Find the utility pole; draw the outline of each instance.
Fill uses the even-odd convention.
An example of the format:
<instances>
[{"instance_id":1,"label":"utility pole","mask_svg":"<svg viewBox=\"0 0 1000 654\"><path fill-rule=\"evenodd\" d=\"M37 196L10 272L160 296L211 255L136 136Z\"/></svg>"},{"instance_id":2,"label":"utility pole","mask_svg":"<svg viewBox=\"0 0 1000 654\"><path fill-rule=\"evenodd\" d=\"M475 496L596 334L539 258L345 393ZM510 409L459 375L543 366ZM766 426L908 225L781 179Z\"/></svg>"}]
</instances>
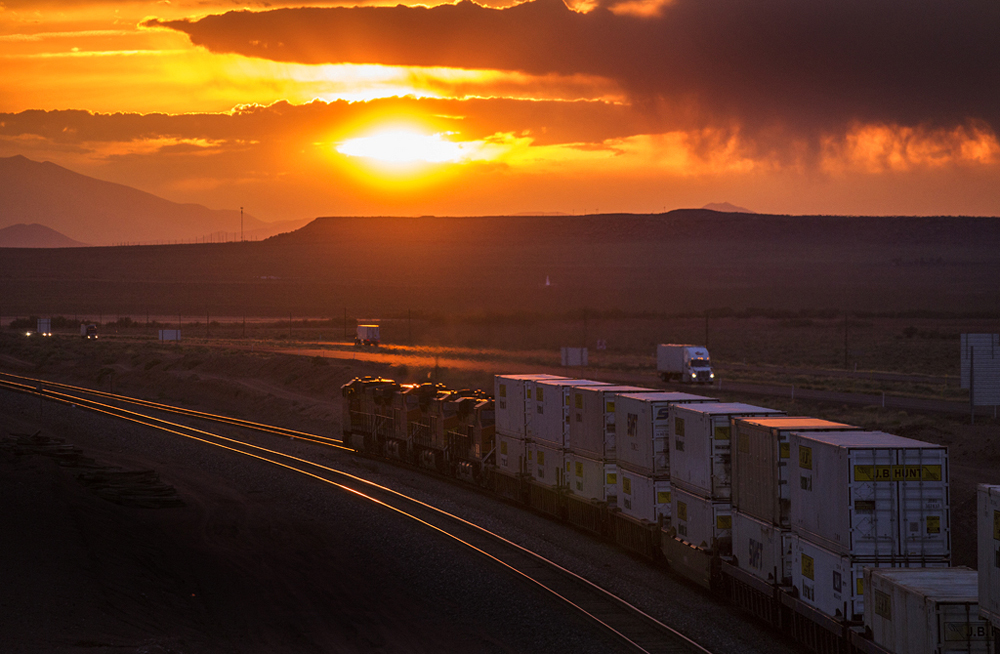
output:
<instances>
[{"instance_id":1,"label":"utility pole","mask_svg":"<svg viewBox=\"0 0 1000 654\"><path fill-rule=\"evenodd\" d=\"M848 369L849 364L848 359L848 315L845 310L844 317L844 368Z\"/></svg>"},{"instance_id":2,"label":"utility pole","mask_svg":"<svg viewBox=\"0 0 1000 654\"><path fill-rule=\"evenodd\" d=\"M705 311L705 342L704 347L707 349L709 346L709 313L707 309Z\"/></svg>"},{"instance_id":3,"label":"utility pole","mask_svg":"<svg viewBox=\"0 0 1000 654\"><path fill-rule=\"evenodd\" d=\"M408 342L411 346L413 344L412 335L412 311L408 309Z\"/></svg>"},{"instance_id":4,"label":"utility pole","mask_svg":"<svg viewBox=\"0 0 1000 654\"><path fill-rule=\"evenodd\" d=\"M347 321L347 310L348 309L344 308L344 336L345 342L348 338Z\"/></svg>"},{"instance_id":5,"label":"utility pole","mask_svg":"<svg viewBox=\"0 0 1000 654\"><path fill-rule=\"evenodd\" d=\"M243 208L241 205L240 209L241 213L241 233L240 231L241 238L241 242L245 241L244 240L244 230L243 226L244 222Z\"/></svg>"}]
</instances>

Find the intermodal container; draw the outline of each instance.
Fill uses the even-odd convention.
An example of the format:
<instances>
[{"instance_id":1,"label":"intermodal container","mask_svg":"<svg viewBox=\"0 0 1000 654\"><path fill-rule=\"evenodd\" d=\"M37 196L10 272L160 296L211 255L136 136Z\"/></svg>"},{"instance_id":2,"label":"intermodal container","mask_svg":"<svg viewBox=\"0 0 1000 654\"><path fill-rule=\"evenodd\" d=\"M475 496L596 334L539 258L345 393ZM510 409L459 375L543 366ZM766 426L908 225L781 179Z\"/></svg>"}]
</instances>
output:
<instances>
[{"instance_id":1,"label":"intermodal container","mask_svg":"<svg viewBox=\"0 0 1000 654\"><path fill-rule=\"evenodd\" d=\"M716 399L681 392L637 393L618 394L615 401L616 445L616 456L620 469L627 469L642 475L666 478L670 476L669 453L669 425L671 406L694 403L716 402Z\"/></svg>"},{"instance_id":2,"label":"intermodal container","mask_svg":"<svg viewBox=\"0 0 1000 654\"><path fill-rule=\"evenodd\" d=\"M789 528L777 527L770 522L761 520L733 509L732 555L735 557L737 566L742 570L770 584L789 587L792 583L793 535Z\"/></svg>"},{"instance_id":3,"label":"intermodal container","mask_svg":"<svg viewBox=\"0 0 1000 654\"><path fill-rule=\"evenodd\" d=\"M566 467L566 478L568 487L571 493L589 500L608 501L608 486L606 476L607 464L601 459L593 459L576 453L568 454L565 459ZM616 491L612 491L609 495L614 496Z\"/></svg>"},{"instance_id":4,"label":"intermodal container","mask_svg":"<svg viewBox=\"0 0 1000 654\"><path fill-rule=\"evenodd\" d=\"M947 562L931 560L925 561L907 560L888 557L881 559L850 556L830 550L795 533L793 537L793 552L792 581L798 592L799 599L807 604L836 619L858 621L863 619L865 598L864 569L868 567L895 568L948 567Z\"/></svg>"},{"instance_id":5,"label":"intermodal container","mask_svg":"<svg viewBox=\"0 0 1000 654\"><path fill-rule=\"evenodd\" d=\"M528 438L534 441L547 443L559 447L566 447L567 436L570 417L571 394L575 388L595 386L609 386L607 383L583 379L560 379L558 380L538 380L530 383L528 407L533 414L528 424Z\"/></svg>"},{"instance_id":6,"label":"intermodal container","mask_svg":"<svg viewBox=\"0 0 1000 654\"><path fill-rule=\"evenodd\" d=\"M615 403L617 395L624 393L647 393L662 392L635 386L579 386L570 390L571 400L566 447L577 453L593 459L601 459L614 460L616 444L616 426Z\"/></svg>"},{"instance_id":7,"label":"intermodal container","mask_svg":"<svg viewBox=\"0 0 1000 654\"><path fill-rule=\"evenodd\" d=\"M848 425L807 417L778 417L774 418L733 418L731 435L734 442L731 452L732 458L732 478L731 489L733 506L741 512L782 527L790 527L788 459L789 455L788 435L793 431L841 431L853 428Z\"/></svg>"},{"instance_id":8,"label":"intermodal container","mask_svg":"<svg viewBox=\"0 0 1000 654\"><path fill-rule=\"evenodd\" d=\"M902 569L866 568L864 574L865 601L864 622L875 643L897 654L990 654L989 623L979 617L978 596L978 573L970 568L922 568Z\"/></svg>"},{"instance_id":9,"label":"intermodal container","mask_svg":"<svg viewBox=\"0 0 1000 654\"><path fill-rule=\"evenodd\" d=\"M528 454L528 471L534 481L540 485L552 488L566 487L565 456L563 448L540 442L529 442L527 446Z\"/></svg>"},{"instance_id":10,"label":"intermodal container","mask_svg":"<svg viewBox=\"0 0 1000 654\"><path fill-rule=\"evenodd\" d=\"M951 553L948 468L948 453L945 447L881 432L849 431L845 432L796 432L789 435L790 455L791 526L796 532L841 554L877 558L892 557L917 560L949 560Z\"/></svg>"},{"instance_id":11,"label":"intermodal container","mask_svg":"<svg viewBox=\"0 0 1000 654\"><path fill-rule=\"evenodd\" d=\"M671 479L675 488L683 487L703 496L721 500L729 500L731 493L731 418L736 417L785 415L781 411L740 403L704 403L698 404L678 405L672 409L672 418L669 422L668 429L670 443Z\"/></svg>"},{"instance_id":12,"label":"intermodal container","mask_svg":"<svg viewBox=\"0 0 1000 654\"><path fill-rule=\"evenodd\" d=\"M497 433L495 437L496 441L496 466L502 472L508 475L515 475L527 473L527 443L524 439Z\"/></svg>"},{"instance_id":13,"label":"intermodal container","mask_svg":"<svg viewBox=\"0 0 1000 654\"><path fill-rule=\"evenodd\" d=\"M669 479L656 479L650 476L638 474L625 469L619 469L618 476L617 503L622 513L632 518L654 523L660 520L669 521L671 513L671 485Z\"/></svg>"},{"instance_id":14,"label":"intermodal container","mask_svg":"<svg viewBox=\"0 0 1000 654\"><path fill-rule=\"evenodd\" d=\"M688 492L672 483L671 495L672 503L671 525L677 538L701 550L728 556L732 550L732 519L731 506L728 501L719 501Z\"/></svg>"},{"instance_id":15,"label":"intermodal container","mask_svg":"<svg viewBox=\"0 0 1000 654\"><path fill-rule=\"evenodd\" d=\"M979 602L981 615L990 621L996 630L1000 630L1000 485L979 484L978 489L978 558L979 580Z\"/></svg>"},{"instance_id":16,"label":"intermodal container","mask_svg":"<svg viewBox=\"0 0 1000 654\"><path fill-rule=\"evenodd\" d=\"M527 411L528 405L528 392L531 387L531 382L543 379L561 379L557 376L541 374L531 375L496 375L494 379L494 396L496 400L496 429L499 434L526 439L526 425L531 416Z\"/></svg>"}]
</instances>

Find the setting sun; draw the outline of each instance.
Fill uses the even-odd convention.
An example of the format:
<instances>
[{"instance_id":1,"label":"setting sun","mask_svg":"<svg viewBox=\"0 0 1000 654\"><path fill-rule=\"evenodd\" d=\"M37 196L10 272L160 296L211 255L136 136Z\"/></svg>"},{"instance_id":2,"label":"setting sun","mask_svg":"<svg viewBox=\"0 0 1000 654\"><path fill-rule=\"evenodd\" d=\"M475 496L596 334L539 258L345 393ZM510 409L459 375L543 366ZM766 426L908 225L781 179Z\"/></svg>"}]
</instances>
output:
<instances>
[{"instance_id":1,"label":"setting sun","mask_svg":"<svg viewBox=\"0 0 1000 654\"><path fill-rule=\"evenodd\" d=\"M339 152L348 156L368 158L391 163L412 163L416 162L437 163L454 163L471 157L477 150L476 144L464 144L446 140L443 134L426 135L406 130L395 130L349 140L342 143L335 148Z\"/></svg>"}]
</instances>

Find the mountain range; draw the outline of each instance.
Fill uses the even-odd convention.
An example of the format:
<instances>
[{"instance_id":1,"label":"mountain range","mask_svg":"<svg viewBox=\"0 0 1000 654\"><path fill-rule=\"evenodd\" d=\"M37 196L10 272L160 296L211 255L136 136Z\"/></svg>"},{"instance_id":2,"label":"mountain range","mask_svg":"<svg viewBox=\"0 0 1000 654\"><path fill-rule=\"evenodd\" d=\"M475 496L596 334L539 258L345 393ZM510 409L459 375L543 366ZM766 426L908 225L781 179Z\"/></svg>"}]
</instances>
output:
<instances>
[{"instance_id":1,"label":"mountain range","mask_svg":"<svg viewBox=\"0 0 1000 654\"><path fill-rule=\"evenodd\" d=\"M237 240L241 225L240 212L236 210L213 210L201 205L176 203L137 189L79 174L50 162L38 162L19 155L0 159L0 229L21 224L36 224L56 231L79 244L106 245L130 243L154 243ZM243 234L246 239L261 239L298 228L309 221L287 221L268 223L249 215L243 215ZM66 244L44 247L67 247Z\"/></svg>"}]
</instances>

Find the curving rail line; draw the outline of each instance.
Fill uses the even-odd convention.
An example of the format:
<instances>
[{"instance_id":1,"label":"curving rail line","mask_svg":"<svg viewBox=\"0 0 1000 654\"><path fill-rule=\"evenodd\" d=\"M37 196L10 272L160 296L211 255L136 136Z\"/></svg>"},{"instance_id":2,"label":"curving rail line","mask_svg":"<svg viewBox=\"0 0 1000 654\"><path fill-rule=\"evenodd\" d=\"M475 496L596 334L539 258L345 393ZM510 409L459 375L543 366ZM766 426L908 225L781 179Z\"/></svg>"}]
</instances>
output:
<instances>
[{"instance_id":1,"label":"curving rail line","mask_svg":"<svg viewBox=\"0 0 1000 654\"><path fill-rule=\"evenodd\" d=\"M617 638L631 651L649 654L712 654L709 650L590 581L508 539L455 515L376 483L337 469L290 454L84 397L92 394L110 400L142 406L148 410L166 411L200 419L322 444L352 451L333 439L279 427L200 412L115 394L4 373L0 373L0 389L34 395L211 445L304 475L343 490L409 518L477 552L568 604Z\"/></svg>"}]
</instances>

